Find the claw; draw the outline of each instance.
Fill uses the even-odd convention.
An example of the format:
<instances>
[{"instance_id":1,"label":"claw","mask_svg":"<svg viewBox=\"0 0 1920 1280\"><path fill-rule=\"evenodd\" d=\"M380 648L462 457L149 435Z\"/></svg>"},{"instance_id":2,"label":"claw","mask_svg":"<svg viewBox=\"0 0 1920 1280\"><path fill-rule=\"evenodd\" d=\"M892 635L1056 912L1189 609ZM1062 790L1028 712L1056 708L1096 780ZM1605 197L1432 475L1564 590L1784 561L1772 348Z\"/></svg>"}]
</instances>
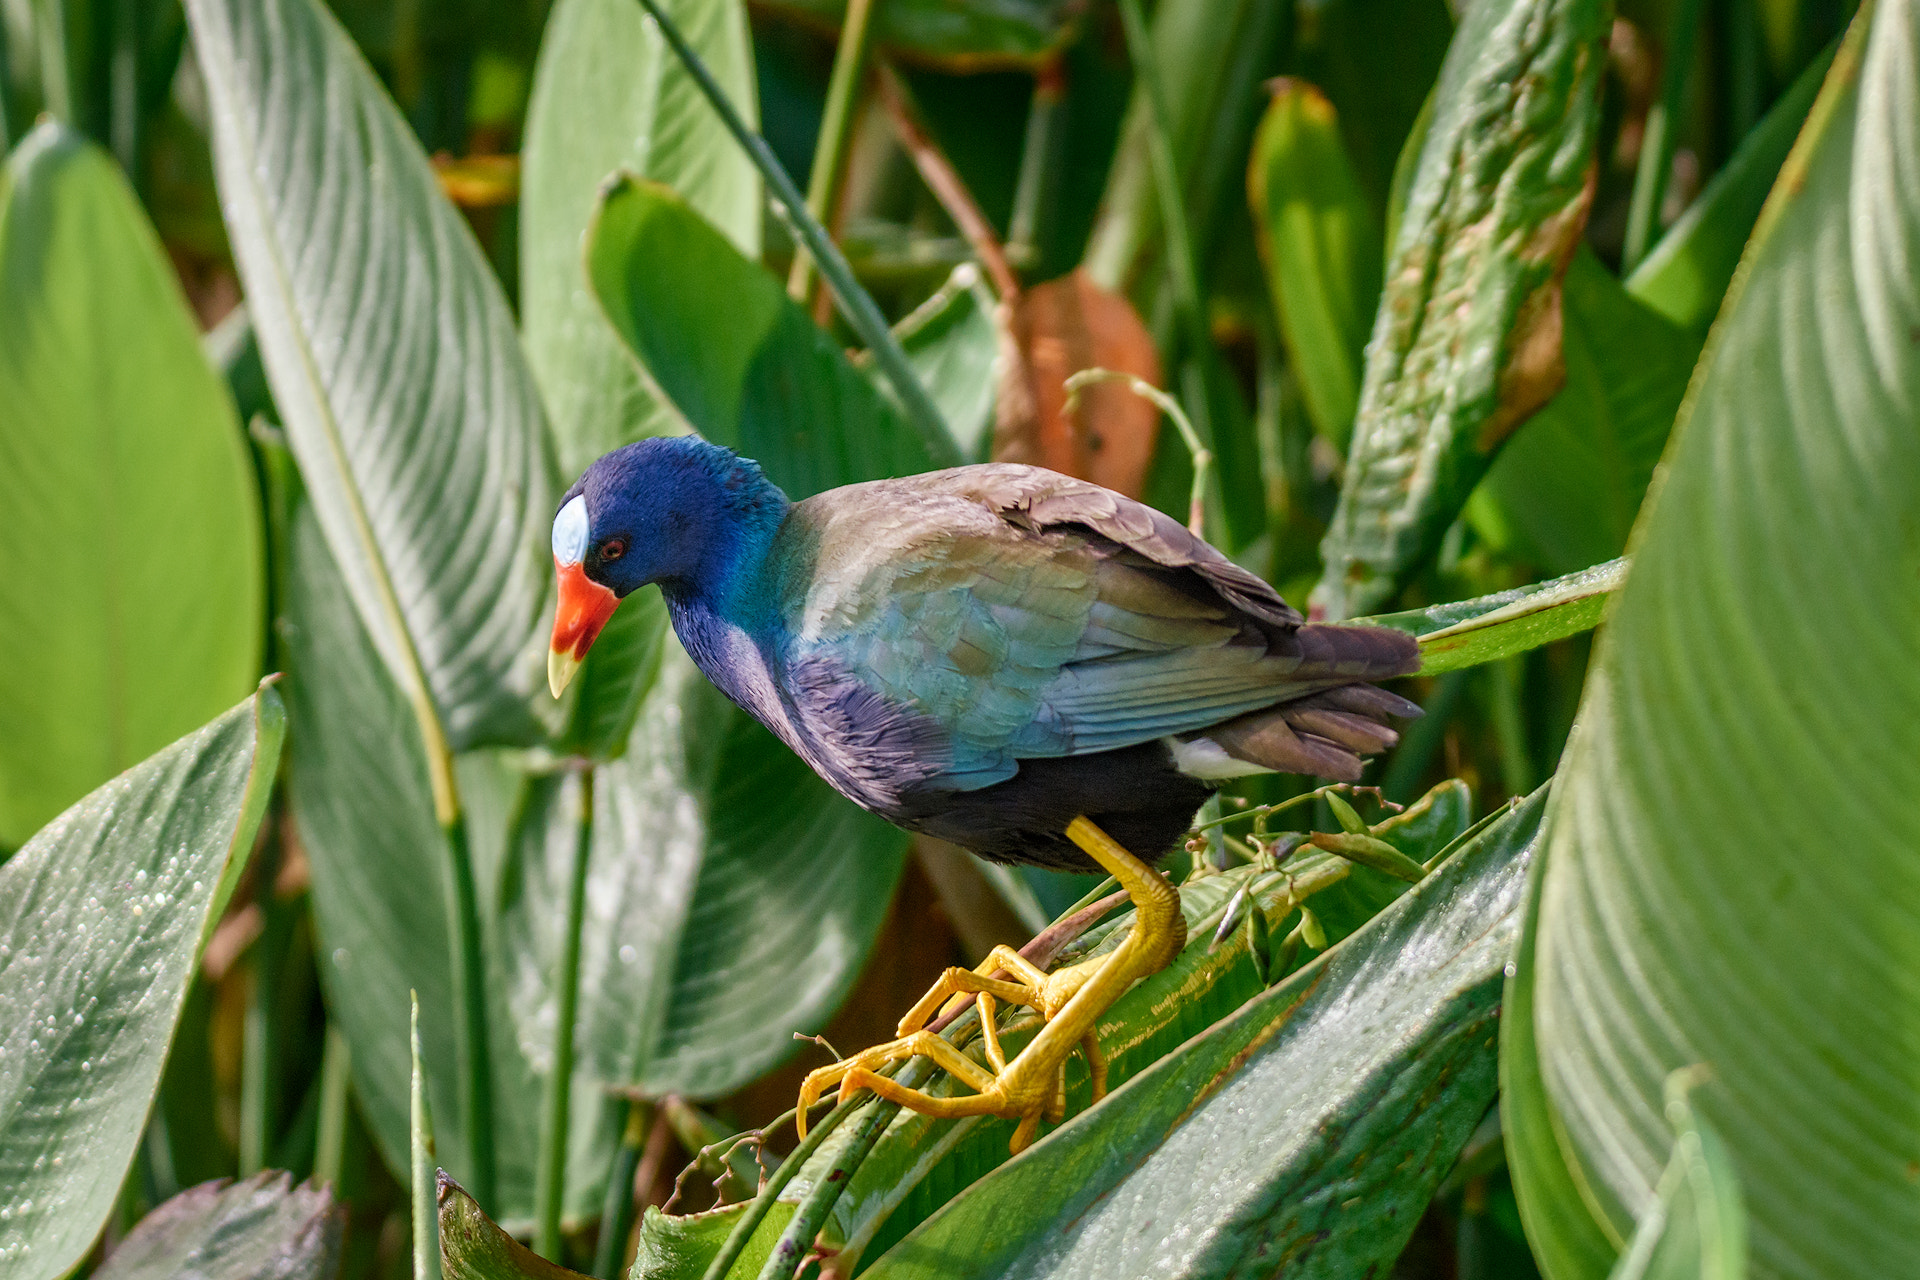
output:
<instances>
[{"instance_id":1,"label":"claw","mask_svg":"<svg viewBox=\"0 0 1920 1280\"><path fill-rule=\"evenodd\" d=\"M1016 1154L1032 1143L1042 1116L1056 1123L1065 1115L1065 1062L1076 1048L1087 1060L1095 1102L1106 1093L1107 1066L1094 1033L1098 1019L1135 981L1165 967L1184 945L1185 931L1177 889L1083 817L1068 825L1066 834L1119 880L1137 906L1134 928L1113 952L1047 975L1009 947L997 947L974 971L951 967L899 1023L899 1038L810 1073L801 1086L795 1128L804 1139L808 1111L834 1084L843 1103L864 1089L919 1113L940 1118L990 1114L1019 1120L1009 1148ZM979 999L985 1067L965 1055L950 1042L924 1028L940 1010L971 995ZM924 1055L976 1092L940 1098L896 1083L875 1068ZM1024 1006L1039 1015L1041 1030L1010 1062L1004 1057L995 1020L996 1000ZM1013 980L994 976L1004 969Z\"/></svg>"}]
</instances>

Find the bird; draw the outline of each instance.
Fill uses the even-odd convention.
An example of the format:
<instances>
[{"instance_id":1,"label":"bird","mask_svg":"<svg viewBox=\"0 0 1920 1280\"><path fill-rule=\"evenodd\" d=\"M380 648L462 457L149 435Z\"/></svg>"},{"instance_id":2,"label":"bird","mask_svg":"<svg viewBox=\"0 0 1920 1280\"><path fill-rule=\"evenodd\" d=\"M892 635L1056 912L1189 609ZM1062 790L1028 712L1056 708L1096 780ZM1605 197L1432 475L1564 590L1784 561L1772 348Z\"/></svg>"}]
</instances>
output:
<instances>
[{"instance_id":1,"label":"bird","mask_svg":"<svg viewBox=\"0 0 1920 1280\"><path fill-rule=\"evenodd\" d=\"M827 1088L847 1099L863 1088L931 1116L997 1115L1015 1119L1014 1152L1063 1111L1064 1064L1076 1049L1086 1058L1097 1102L1107 1074L1093 1030L1100 1015L1136 981L1167 966L1186 942L1177 889L1153 867L1182 840L1199 808L1225 780L1266 771L1357 781L1366 758L1398 741L1390 720L1420 715L1419 706L1371 683L1418 670L1416 641L1387 627L1309 624L1269 585L1164 513L1098 485L1024 463L984 463L847 485L791 502L754 461L691 434L628 443L593 462L560 500L551 536L559 592L549 656L549 686L559 698L623 598L657 584L679 642L705 676L852 802L907 830L947 840L991 861L1110 873L1134 900L1135 923L1116 950L1048 974L1005 946L973 970L951 968L900 1022L899 1037L812 1072L803 1084L796 1126ZM944 1004L971 996L980 999L984 1065L925 1028ZM878 1073L887 1062L928 1056L972 1091L938 1098ZM994 1027L995 1000L1028 1006L1041 1016L1040 1032L1009 1062Z\"/></svg>"}]
</instances>

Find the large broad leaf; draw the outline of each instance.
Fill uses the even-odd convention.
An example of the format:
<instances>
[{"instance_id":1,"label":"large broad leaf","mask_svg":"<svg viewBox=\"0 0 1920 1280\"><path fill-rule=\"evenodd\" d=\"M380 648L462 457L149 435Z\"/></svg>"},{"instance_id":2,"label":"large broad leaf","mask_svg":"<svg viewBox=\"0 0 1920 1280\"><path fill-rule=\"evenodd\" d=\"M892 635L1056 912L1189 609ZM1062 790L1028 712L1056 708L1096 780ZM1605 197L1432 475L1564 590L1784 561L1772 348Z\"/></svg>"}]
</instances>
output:
<instances>
[{"instance_id":1,"label":"large broad leaf","mask_svg":"<svg viewBox=\"0 0 1920 1280\"><path fill-rule=\"evenodd\" d=\"M1599 122L1598 92L1612 7L1599 0L1492 0L1469 7L1447 54L1396 242L1390 247L1383 294L1368 349L1359 407L1340 499L1321 550L1326 569L1313 595L1315 611L1337 619L1373 612L1433 552L1508 434L1557 392L1562 382L1560 278L1580 238L1591 196L1592 147Z\"/></svg>"},{"instance_id":2,"label":"large broad leaf","mask_svg":"<svg viewBox=\"0 0 1920 1280\"><path fill-rule=\"evenodd\" d=\"M1110 1084L1117 1087L1244 1005L1286 972L1279 944L1300 922L1299 901L1305 899L1333 942L1349 935L1407 890L1407 883L1318 850L1301 850L1281 875L1251 865L1187 881L1180 894L1190 943L1171 965L1125 994L1100 1022L1099 1035L1108 1060ZM821 1241L845 1258L881 1253L965 1188L1007 1161L1012 1120L937 1120L902 1111L848 1181L823 1229ZM1456 780L1437 787L1420 801L1371 829L1374 836L1417 863L1430 862L1467 829L1470 795ZM707 1232L700 1220L649 1216L642 1228L642 1250L683 1256L679 1271L662 1267L661 1276L689 1277L700 1274L725 1232ZM835 1174L850 1135L845 1127L830 1137L796 1175L752 1239L752 1247L770 1250L782 1227L778 1216ZM1131 920L1130 913L1094 930L1070 949L1060 963L1115 945ZM1068 1070L1069 1111L1082 1111L1091 1100L1085 1069L1075 1061ZM1313 954L1297 948L1291 965Z\"/></svg>"},{"instance_id":3,"label":"large broad leaf","mask_svg":"<svg viewBox=\"0 0 1920 1280\"><path fill-rule=\"evenodd\" d=\"M570 479L603 453L643 436L678 431L681 424L646 386L592 294L585 275L586 235L602 184L616 171L649 178L672 188L749 259L759 257L761 202L758 175L636 0L559 0L547 21L528 111L521 186L521 293L524 343L549 411L562 474ZM737 0L681 0L664 7L748 122L755 118L753 66L744 8Z\"/></svg>"},{"instance_id":4,"label":"large broad leaf","mask_svg":"<svg viewBox=\"0 0 1920 1280\"><path fill-rule=\"evenodd\" d=\"M465 223L441 193L415 138L342 29L315 0L191 0L187 8L212 109L216 168L227 225L275 398L317 514L362 619L394 677L426 720L437 718L453 746L534 733L528 698L539 686L550 563L545 551L555 485L537 397L501 290Z\"/></svg>"},{"instance_id":5,"label":"large broad leaf","mask_svg":"<svg viewBox=\"0 0 1920 1280\"><path fill-rule=\"evenodd\" d=\"M1723 1137L1750 1209L1753 1275L1884 1276L1910 1271L1920 1220L1912 1173L1920 1156L1920 1055L1897 1011L1916 1000L1920 937L1912 927L1920 866L1920 672L1911 655L1920 624L1920 545L1912 521L1920 505L1920 346L1920 172L1912 163L1920 122L1920 12L1910 0L1890 0L1860 17L1768 207L1669 454L1665 482L1636 535L1635 568L1605 636L1561 774L1541 903L1535 1021L1541 1072L1560 1127L1549 1134L1617 1241L1653 1202L1671 1141L1660 1103L1670 1071L1706 1062L1717 1084L1695 1096L1701 1116ZM1574 1211L1545 1187L1522 1182L1523 1205L1534 1219Z\"/></svg>"},{"instance_id":6,"label":"large broad leaf","mask_svg":"<svg viewBox=\"0 0 1920 1280\"><path fill-rule=\"evenodd\" d=\"M1218 1277L1288 1270L1330 1275L1368 1275L1389 1266L1495 1092L1494 1029L1530 853L1545 802L1538 793L1469 840L1437 871L1345 942L1124 1086L1111 1098L976 1184L894 1247L867 1273L880 1280L908 1277Z\"/></svg>"},{"instance_id":7,"label":"large broad leaf","mask_svg":"<svg viewBox=\"0 0 1920 1280\"><path fill-rule=\"evenodd\" d=\"M562 0L546 22L528 116L521 187L521 291L524 346L548 409L563 478L575 476L600 454L641 437L681 430L679 419L645 383L599 306L585 277L585 236L603 183L616 170L642 175L672 186L749 258L758 258L761 205L758 175L636 0ZM655 670L665 610L629 607L601 634L579 678L567 748L596 758L623 750L641 695ZM735 0L694 0L668 6L669 14L750 122L755 94L744 8Z\"/></svg>"},{"instance_id":8,"label":"large broad leaf","mask_svg":"<svg viewBox=\"0 0 1920 1280\"><path fill-rule=\"evenodd\" d=\"M460 1127L454 991L447 938L445 837L436 821L417 723L359 621L311 508L302 505L292 526L288 616L284 631L292 672L289 695L294 712L289 797L311 868L320 976L330 1015L350 1040L356 1099L380 1150L395 1171L408 1168L411 1065L408 992L419 992L422 1052L441 1163L461 1173L468 1167L469 1137ZM506 1218L530 1212L539 1089L504 1006L505 969L490 931L483 931L488 943L492 1074L500 1210ZM457 772L466 801L483 918L490 916L500 863L505 817L519 779L485 755L461 758ZM584 1209L590 1202L584 1174L571 1202Z\"/></svg>"},{"instance_id":9,"label":"large broad leaf","mask_svg":"<svg viewBox=\"0 0 1920 1280\"><path fill-rule=\"evenodd\" d=\"M264 584L260 507L241 431L226 389L200 352L197 331L163 251L124 178L107 154L49 121L25 138L0 175L0 511L0 724L0 851L17 846L69 803L244 697L259 674Z\"/></svg>"},{"instance_id":10,"label":"large broad leaf","mask_svg":"<svg viewBox=\"0 0 1920 1280\"><path fill-rule=\"evenodd\" d=\"M588 264L591 282L607 315L656 387L700 434L759 461L770 478L796 500L844 483L927 470L932 464L919 437L895 408L765 270L743 256L724 236L669 189L646 181L622 178L608 188L589 239Z\"/></svg>"},{"instance_id":11,"label":"large broad leaf","mask_svg":"<svg viewBox=\"0 0 1920 1280\"><path fill-rule=\"evenodd\" d=\"M277 694L267 690L99 788L48 825L0 869L0 1256L10 1280L53 1280L81 1261L111 1211L146 1121L201 946L247 860L277 766L286 717Z\"/></svg>"},{"instance_id":12,"label":"large broad leaf","mask_svg":"<svg viewBox=\"0 0 1920 1280\"><path fill-rule=\"evenodd\" d=\"M338 1270L345 1217L327 1188L306 1184L295 1186L286 1172L265 1171L236 1184L209 1182L186 1190L150 1212L94 1273L95 1280L175 1280L178 1276L200 1280L329 1280Z\"/></svg>"},{"instance_id":13,"label":"large broad leaf","mask_svg":"<svg viewBox=\"0 0 1920 1280\"><path fill-rule=\"evenodd\" d=\"M836 795L795 755L710 685L673 644L624 757L598 768L581 966L577 1061L602 1084L705 1097L727 1094L797 1051L792 1033L824 1026L851 986L884 917L904 856L905 834ZM550 1044L556 1003L552 988L577 827L577 778L536 779L526 799L501 927L514 962L512 1005L529 1044Z\"/></svg>"}]
</instances>

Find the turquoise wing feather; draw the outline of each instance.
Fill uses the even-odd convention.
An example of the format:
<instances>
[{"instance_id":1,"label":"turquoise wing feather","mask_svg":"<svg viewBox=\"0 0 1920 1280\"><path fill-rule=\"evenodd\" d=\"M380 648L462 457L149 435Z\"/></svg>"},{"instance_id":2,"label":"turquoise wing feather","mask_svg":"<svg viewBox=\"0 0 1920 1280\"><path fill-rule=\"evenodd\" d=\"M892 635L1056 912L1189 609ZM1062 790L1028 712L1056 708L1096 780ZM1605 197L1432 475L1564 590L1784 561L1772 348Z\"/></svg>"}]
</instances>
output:
<instances>
[{"instance_id":1,"label":"turquoise wing feather","mask_svg":"<svg viewBox=\"0 0 1920 1280\"><path fill-rule=\"evenodd\" d=\"M939 781L962 791L1010 778L1020 759L1085 754L1192 731L1327 686L1395 672L1315 635L1269 587L1161 514L1103 489L1040 469L1000 463L847 487L798 503L783 531L776 576L787 662L829 662L893 704L912 707L941 726L949 746Z\"/></svg>"}]
</instances>

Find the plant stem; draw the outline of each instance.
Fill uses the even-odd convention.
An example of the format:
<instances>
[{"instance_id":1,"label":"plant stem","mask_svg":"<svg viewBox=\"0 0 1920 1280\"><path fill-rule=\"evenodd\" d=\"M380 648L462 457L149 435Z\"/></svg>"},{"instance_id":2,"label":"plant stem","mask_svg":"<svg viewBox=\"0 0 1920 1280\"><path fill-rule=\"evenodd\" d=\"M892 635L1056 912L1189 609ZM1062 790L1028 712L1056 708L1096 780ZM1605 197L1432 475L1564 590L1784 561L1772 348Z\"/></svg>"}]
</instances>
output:
<instances>
[{"instance_id":1,"label":"plant stem","mask_svg":"<svg viewBox=\"0 0 1920 1280\"><path fill-rule=\"evenodd\" d=\"M807 1136L767 1179L704 1273L703 1280L726 1280L728 1273L784 1188L830 1134L855 1110L870 1101L870 1097L859 1097L839 1104L808 1132Z\"/></svg>"},{"instance_id":2,"label":"plant stem","mask_svg":"<svg viewBox=\"0 0 1920 1280\"><path fill-rule=\"evenodd\" d=\"M861 1121L850 1140L825 1174L813 1184L761 1269L758 1280L791 1280L806 1256L827 1217L857 1170L901 1107L896 1103L880 1100ZM905 1087L917 1088L933 1074L930 1062L915 1058L900 1073L897 1081Z\"/></svg>"},{"instance_id":3,"label":"plant stem","mask_svg":"<svg viewBox=\"0 0 1920 1280\"><path fill-rule=\"evenodd\" d=\"M456 807L451 820L442 820L447 854L446 894L449 923L460 1081L461 1126L471 1160L467 1190L484 1212L495 1210L496 1163L492 1121L492 1076L478 900L464 816Z\"/></svg>"},{"instance_id":4,"label":"plant stem","mask_svg":"<svg viewBox=\"0 0 1920 1280\"><path fill-rule=\"evenodd\" d=\"M581 938L593 819L595 772L590 765L580 774L580 805L575 853L570 876L560 964L555 979L557 1004L552 1066L546 1081L539 1162L537 1167L535 1251L552 1261L560 1262L562 1209L564 1202L571 1085L578 999Z\"/></svg>"},{"instance_id":5,"label":"plant stem","mask_svg":"<svg viewBox=\"0 0 1920 1280\"><path fill-rule=\"evenodd\" d=\"M340 1186L344 1162L349 1096L351 1057L350 1043L336 1025L330 1021L327 1026L320 1069L320 1096L313 1180L322 1185Z\"/></svg>"},{"instance_id":6,"label":"plant stem","mask_svg":"<svg viewBox=\"0 0 1920 1280\"><path fill-rule=\"evenodd\" d=\"M659 1127L662 1123L656 1115L649 1126L650 1108L631 1098L620 1100L622 1137L610 1164L592 1273L601 1280L615 1280L624 1256L626 1240L631 1230L635 1198L634 1179L650 1129Z\"/></svg>"},{"instance_id":7,"label":"plant stem","mask_svg":"<svg viewBox=\"0 0 1920 1280\"><path fill-rule=\"evenodd\" d=\"M437 1209L437 1181L435 1173L435 1148L430 1106L419 1038L419 1012L417 992L410 991L410 1047L411 1051L410 1124L410 1198L412 1214L413 1280L442 1280Z\"/></svg>"},{"instance_id":8,"label":"plant stem","mask_svg":"<svg viewBox=\"0 0 1920 1280\"><path fill-rule=\"evenodd\" d=\"M1055 168L1053 160L1064 80L1058 55L1049 58L1036 69L1035 83L1022 143L1022 155L1009 219L1007 241L1029 266L1038 255L1038 229L1053 199Z\"/></svg>"},{"instance_id":9,"label":"plant stem","mask_svg":"<svg viewBox=\"0 0 1920 1280\"><path fill-rule=\"evenodd\" d=\"M1621 265L1622 277L1629 274L1643 261L1655 238L1674 151L1676 126L1687 89L1701 13L1701 0L1678 0L1668 37L1660 94L1647 115L1631 198Z\"/></svg>"},{"instance_id":10,"label":"plant stem","mask_svg":"<svg viewBox=\"0 0 1920 1280\"><path fill-rule=\"evenodd\" d=\"M1071 375L1064 384L1068 394L1064 412L1072 413L1079 389L1098 382L1119 381L1126 383L1132 391L1156 405L1173 423L1191 456L1193 476L1190 492L1188 529L1197 537L1205 537L1206 498L1214 457L1180 405L1173 397L1132 374L1103 368L1090 368Z\"/></svg>"},{"instance_id":11,"label":"plant stem","mask_svg":"<svg viewBox=\"0 0 1920 1280\"><path fill-rule=\"evenodd\" d=\"M721 87L656 0L639 0L736 141L744 148L770 188L776 207L830 285L849 324L871 351L874 360L892 388L906 417L919 435L935 467L958 465L963 459L942 414L918 378L876 304L856 280L847 261L819 221L810 214L799 191L763 139L747 126Z\"/></svg>"},{"instance_id":12,"label":"plant stem","mask_svg":"<svg viewBox=\"0 0 1920 1280\"><path fill-rule=\"evenodd\" d=\"M824 225L831 219L834 197L841 185L847 165L847 146L855 116L854 107L866 61L871 15L875 0L847 0L809 177L806 206L813 218ZM795 254L788 280L788 295L805 306L813 287L813 258L803 250Z\"/></svg>"}]
</instances>

